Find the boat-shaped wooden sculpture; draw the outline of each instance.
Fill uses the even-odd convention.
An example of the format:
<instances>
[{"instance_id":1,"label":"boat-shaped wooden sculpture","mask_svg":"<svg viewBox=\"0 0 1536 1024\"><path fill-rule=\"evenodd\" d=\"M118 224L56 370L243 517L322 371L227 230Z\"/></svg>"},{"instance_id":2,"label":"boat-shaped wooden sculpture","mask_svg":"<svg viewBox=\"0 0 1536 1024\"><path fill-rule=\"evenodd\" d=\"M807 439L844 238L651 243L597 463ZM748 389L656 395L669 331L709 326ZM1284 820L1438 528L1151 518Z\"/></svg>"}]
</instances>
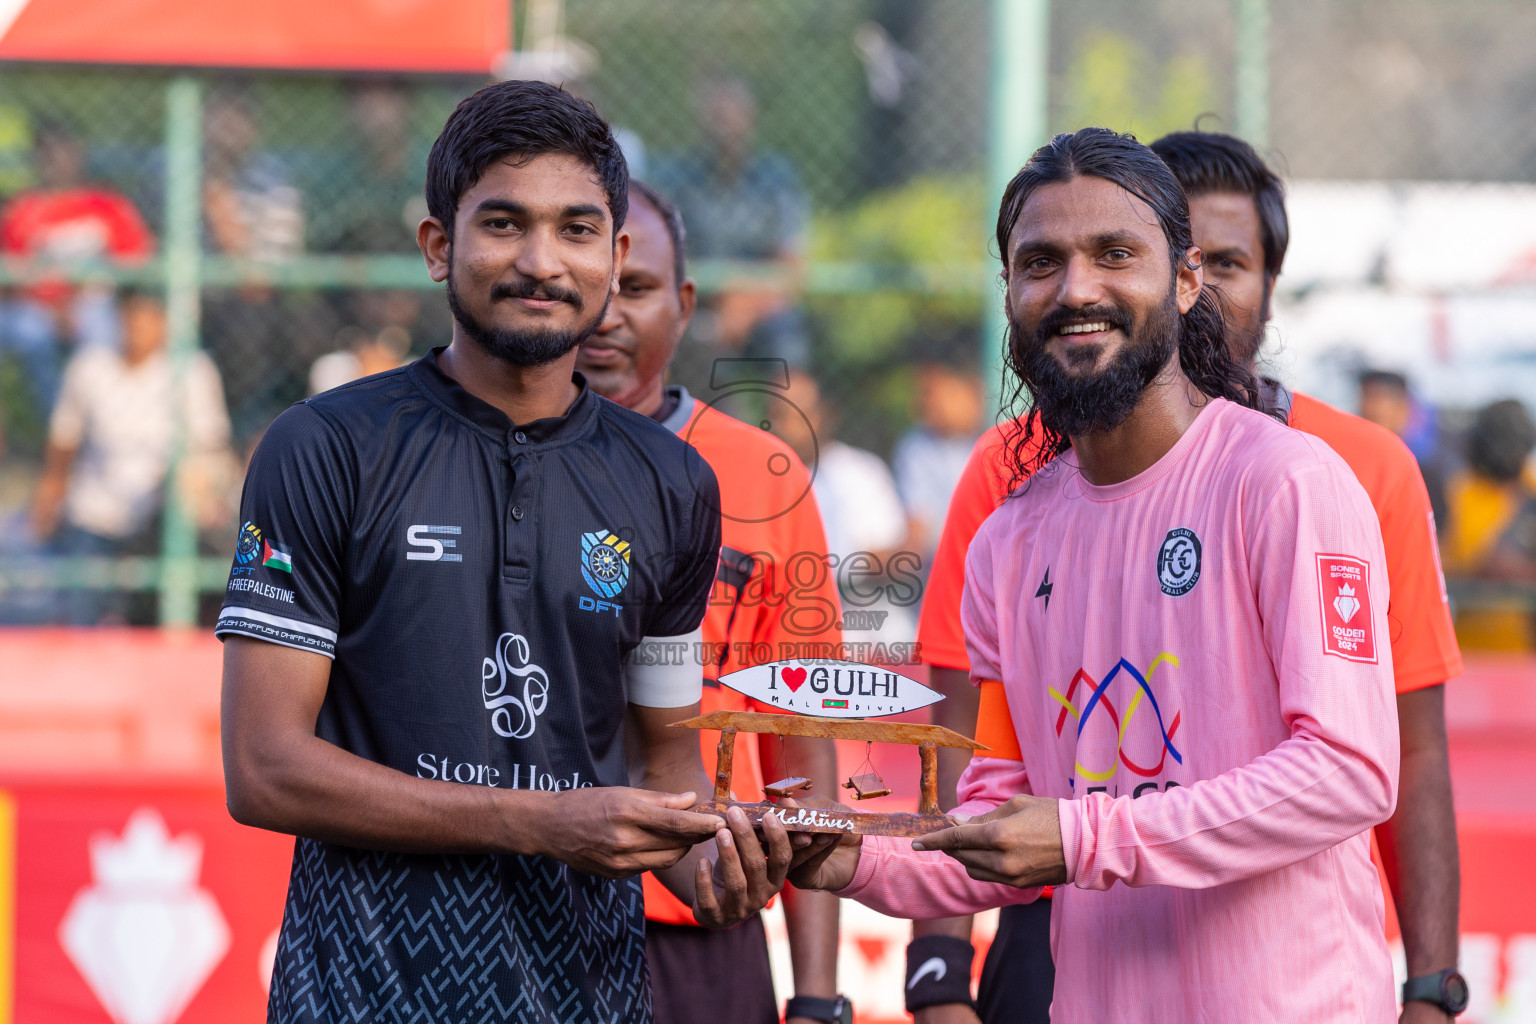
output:
<instances>
[{"instance_id":1,"label":"boat-shaped wooden sculpture","mask_svg":"<svg viewBox=\"0 0 1536 1024\"><path fill-rule=\"evenodd\" d=\"M932 725L747 712L720 711L673 724L675 728L720 729L714 796L692 809L722 814L731 806L741 807L755 826L760 826L764 814L772 810L789 831L915 837L948 827L955 823L938 809L937 747L977 750L990 749L948 728ZM857 811L840 808L781 808L770 802L752 803L734 801L730 796L736 735L740 732L826 738L917 746L920 760L920 796L918 813ZM843 786L854 789L856 800L889 793L877 774L855 775ZM799 795L811 787L806 779L788 778L764 788L773 795Z\"/></svg>"}]
</instances>

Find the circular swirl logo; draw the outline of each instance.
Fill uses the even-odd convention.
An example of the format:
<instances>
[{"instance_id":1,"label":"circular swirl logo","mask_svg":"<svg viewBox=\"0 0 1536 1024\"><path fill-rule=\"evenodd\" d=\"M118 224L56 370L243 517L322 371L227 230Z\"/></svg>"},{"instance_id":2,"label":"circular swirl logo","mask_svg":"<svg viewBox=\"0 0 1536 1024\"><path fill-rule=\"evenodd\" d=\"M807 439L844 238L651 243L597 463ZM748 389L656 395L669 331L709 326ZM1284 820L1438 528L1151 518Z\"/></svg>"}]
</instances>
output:
<instances>
[{"instance_id":1,"label":"circular swirl logo","mask_svg":"<svg viewBox=\"0 0 1536 1024\"><path fill-rule=\"evenodd\" d=\"M535 731L537 719L548 706L549 677L542 667L530 662L530 647L525 637L514 633L503 633L498 638L493 657L484 658L482 665L482 695L485 708L490 711L493 730L502 737L520 739L531 737Z\"/></svg>"}]
</instances>

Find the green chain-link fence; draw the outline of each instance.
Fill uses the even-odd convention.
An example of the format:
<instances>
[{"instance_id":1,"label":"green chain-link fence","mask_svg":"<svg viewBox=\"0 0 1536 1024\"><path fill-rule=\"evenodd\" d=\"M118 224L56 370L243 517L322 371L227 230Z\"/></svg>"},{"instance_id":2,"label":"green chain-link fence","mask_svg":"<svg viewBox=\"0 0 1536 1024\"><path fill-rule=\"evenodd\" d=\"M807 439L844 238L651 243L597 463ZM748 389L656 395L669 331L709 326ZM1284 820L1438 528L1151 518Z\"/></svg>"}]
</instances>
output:
<instances>
[{"instance_id":1,"label":"green chain-link fence","mask_svg":"<svg viewBox=\"0 0 1536 1024\"><path fill-rule=\"evenodd\" d=\"M781 356L815 374L843 439L884 456L915 421L935 372L982 396L993 390L1000 329L988 233L1000 185L1044 133L1098 122L1149 138L1194 124L1245 134L1296 182L1535 181L1536 3L1372 0L1075 0L730 0L565 0L564 25L577 75L566 82L591 98L621 131L636 172L679 200L691 222L693 268L706 300L677 360L677 378L702 392L718 356ZM223 589L242 459L272 417L336 369L423 353L450 333L441 288L428 282L413 244L427 150L449 111L479 80L8 66L0 76L0 200L6 201L0 351L0 622L206 620ZM68 363L94 346L119 344L122 289L138 286L166 297L168 346L184 383L204 353L218 373L230 425L227 452L206 452L202 426L181 422L168 446L172 500L136 510L124 533L94 547L70 531L70 505L47 507L49 414ZM47 259L27 259L27 201L66 190L114 227L110 237L69 237L67 209L31 209L54 233ZM726 163L738 170L734 184L715 180ZM92 429L114 430L110 407ZM1281 297L1301 309L1310 292Z\"/></svg>"}]
</instances>

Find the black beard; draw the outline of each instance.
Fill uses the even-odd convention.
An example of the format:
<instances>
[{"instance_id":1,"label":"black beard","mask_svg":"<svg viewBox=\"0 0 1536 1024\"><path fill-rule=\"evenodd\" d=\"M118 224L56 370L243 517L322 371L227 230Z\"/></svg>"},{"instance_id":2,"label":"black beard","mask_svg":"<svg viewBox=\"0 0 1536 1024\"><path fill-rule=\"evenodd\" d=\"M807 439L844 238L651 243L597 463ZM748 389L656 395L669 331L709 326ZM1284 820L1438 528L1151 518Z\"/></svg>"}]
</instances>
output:
<instances>
[{"instance_id":1,"label":"black beard","mask_svg":"<svg viewBox=\"0 0 1536 1024\"><path fill-rule=\"evenodd\" d=\"M511 330L494 327L476 320L459 300L450 268L447 284L447 301L454 319L467 336L494 358L517 367L533 367L554 361L595 335L607 312L612 293L606 293L603 304L594 317L566 331L547 328L534 330ZM555 289L542 289L532 284L517 288L500 285L491 291L493 301L506 297L549 298L570 302L579 313L583 305L578 293Z\"/></svg>"},{"instance_id":2,"label":"black beard","mask_svg":"<svg viewBox=\"0 0 1536 1024\"><path fill-rule=\"evenodd\" d=\"M1041 416L1042 425L1051 432L1069 437L1112 430L1119 426L1138 405L1146 388L1160 375L1178 350L1181 321L1171 287L1165 302L1137 326L1130 315L1116 306L1100 305L1081 310L1058 309L1045 316L1029 336L1010 316L1009 339L1015 365ZM1045 348L1066 321L1104 320L1130 336L1130 342L1103 371L1085 376L1073 376ZM1071 353L1074 363L1098 358L1098 346Z\"/></svg>"}]
</instances>

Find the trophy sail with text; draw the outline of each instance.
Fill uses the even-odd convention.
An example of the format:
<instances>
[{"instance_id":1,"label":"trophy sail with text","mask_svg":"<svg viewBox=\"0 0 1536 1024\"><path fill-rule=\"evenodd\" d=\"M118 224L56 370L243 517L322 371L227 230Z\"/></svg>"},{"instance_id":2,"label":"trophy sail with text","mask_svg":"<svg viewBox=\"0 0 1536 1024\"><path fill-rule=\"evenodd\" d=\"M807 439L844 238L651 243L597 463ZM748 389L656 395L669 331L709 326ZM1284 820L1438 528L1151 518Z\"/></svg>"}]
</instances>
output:
<instances>
[{"instance_id":1,"label":"trophy sail with text","mask_svg":"<svg viewBox=\"0 0 1536 1024\"><path fill-rule=\"evenodd\" d=\"M797 660L766 664L721 676L719 682L763 704L789 713L719 711L677 723L674 727L720 730L713 796L694 809L722 814L731 806L740 807L758 827L764 814L772 810L789 831L916 837L953 825L938 805L937 748L986 749L982 744L941 726L867 720L919 709L943 699L942 694L890 668L843 661ZM786 810L770 802L743 802L733 799L731 789L735 744L739 733L827 738L918 747L920 768L918 812L884 812L802 807ZM873 799L891 792L867 757L861 769L842 783L855 800ZM793 774L763 787L770 797L793 797L811 790L810 780Z\"/></svg>"}]
</instances>

